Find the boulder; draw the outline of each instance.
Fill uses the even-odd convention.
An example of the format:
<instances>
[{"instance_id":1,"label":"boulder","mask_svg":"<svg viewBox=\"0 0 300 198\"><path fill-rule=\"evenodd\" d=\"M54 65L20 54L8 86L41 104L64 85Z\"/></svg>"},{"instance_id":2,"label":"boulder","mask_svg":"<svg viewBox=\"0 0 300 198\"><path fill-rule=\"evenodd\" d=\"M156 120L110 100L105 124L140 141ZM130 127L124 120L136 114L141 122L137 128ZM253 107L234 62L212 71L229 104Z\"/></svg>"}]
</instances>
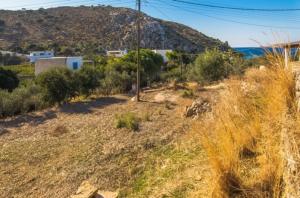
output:
<instances>
[{"instance_id":1,"label":"boulder","mask_svg":"<svg viewBox=\"0 0 300 198\"><path fill-rule=\"evenodd\" d=\"M194 101L191 106L187 106L185 112L185 117L198 117L202 114L207 113L205 112L210 112L212 109L209 101L205 99L199 99L195 101Z\"/></svg>"},{"instance_id":2,"label":"boulder","mask_svg":"<svg viewBox=\"0 0 300 198\"><path fill-rule=\"evenodd\" d=\"M97 190L99 189L89 183L88 181L84 181L80 186L77 191L76 194L71 196L71 198L117 198L118 196L118 192L103 191Z\"/></svg>"},{"instance_id":3,"label":"boulder","mask_svg":"<svg viewBox=\"0 0 300 198\"><path fill-rule=\"evenodd\" d=\"M72 195L71 198L94 198L96 197L98 193L97 194L98 189L92 185L87 181L84 181L80 186L77 191L75 195Z\"/></svg>"}]
</instances>

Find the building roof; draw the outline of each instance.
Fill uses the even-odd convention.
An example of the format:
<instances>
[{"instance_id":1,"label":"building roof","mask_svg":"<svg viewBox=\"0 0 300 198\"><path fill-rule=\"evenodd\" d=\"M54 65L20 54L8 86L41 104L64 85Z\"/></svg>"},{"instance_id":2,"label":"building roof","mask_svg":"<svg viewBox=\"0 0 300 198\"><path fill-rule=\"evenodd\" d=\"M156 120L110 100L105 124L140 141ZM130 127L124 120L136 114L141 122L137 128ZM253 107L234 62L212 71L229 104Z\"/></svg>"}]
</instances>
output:
<instances>
[{"instance_id":1,"label":"building roof","mask_svg":"<svg viewBox=\"0 0 300 198\"><path fill-rule=\"evenodd\" d=\"M290 42L284 43L274 44L273 47L284 48L300 48L300 41L293 41L295 42Z\"/></svg>"}]
</instances>

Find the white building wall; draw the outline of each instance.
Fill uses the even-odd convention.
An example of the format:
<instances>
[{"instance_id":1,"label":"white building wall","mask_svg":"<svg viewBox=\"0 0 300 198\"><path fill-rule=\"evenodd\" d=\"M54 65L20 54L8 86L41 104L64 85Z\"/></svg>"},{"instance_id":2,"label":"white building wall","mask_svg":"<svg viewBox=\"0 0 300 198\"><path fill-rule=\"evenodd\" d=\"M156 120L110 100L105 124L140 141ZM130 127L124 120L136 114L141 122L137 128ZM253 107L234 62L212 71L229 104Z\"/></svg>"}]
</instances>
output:
<instances>
[{"instance_id":1,"label":"white building wall","mask_svg":"<svg viewBox=\"0 0 300 198\"><path fill-rule=\"evenodd\" d=\"M116 50L112 51L108 51L106 52L107 56L111 56L115 57L120 58L127 54L128 53L127 50Z\"/></svg>"},{"instance_id":2,"label":"white building wall","mask_svg":"<svg viewBox=\"0 0 300 198\"><path fill-rule=\"evenodd\" d=\"M50 58L54 57L54 52L52 51L33 51L35 52L31 52L29 56L29 58L31 63L35 63L38 59L45 58Z\"/></svg>"},{"instance_id":3,"label":"white building wall","mask_svg":"<svg viewBox=\"0 0 300 198\"><path fill-rule=\"evenodd\" d=\"M172 52L172 50L160 50L156 49L151 51L155 52L153 53L160 54L163 58L164 62L168 62L168 60L167 55L166 57L167 52Z\"/></svg>"},{"instance_id":4,"label":"white building wall","mask_svg":"<svg viewBox=\"0 0 300 198\"><path fill-rule=\"evenodd\" d=\"M67 63L66 63L68 68L72 70L78 70L82 67L83 63L83 58L81 57L67 57Z\"/></svg>"}]
</instances>

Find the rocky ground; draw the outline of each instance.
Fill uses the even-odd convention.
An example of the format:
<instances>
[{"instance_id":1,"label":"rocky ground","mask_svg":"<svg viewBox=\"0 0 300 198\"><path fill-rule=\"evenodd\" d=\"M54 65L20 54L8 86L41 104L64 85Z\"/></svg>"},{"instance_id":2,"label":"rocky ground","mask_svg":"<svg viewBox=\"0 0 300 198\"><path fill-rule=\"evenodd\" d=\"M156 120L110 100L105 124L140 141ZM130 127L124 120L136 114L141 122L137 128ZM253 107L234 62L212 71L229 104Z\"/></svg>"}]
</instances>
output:
<instances>
[{"instance_id":1,"label":"rocky ground","mask_svg":"<svg viewBox=\"0 0 300 198\"><path fill-rule=\"evenodd\" d=\"M119 193L119 197L157 197L181 195L185 197L191 188L197 188L200 196L205 197L204 172L208 175L204 155L198 144L192 148L193 138L189 136L194 120L185 116L187 106L191 105L195 98L182 98L179 91L167 90L150 92L142 96L143 101L137 104L131 101L129 96L122 95L109 97L101 97L89 101L73 103L43 111L0 120L0 197L68 197L75 193L82 182L88 181L99 190ZM139 130L135 132L125 129L116 129L115 116L127 112L132 112L141 119ZM197 91L196 98L205 98L209 103L215 99L219 91L215 89ZM201 171L191 165L200 162L204 163ZM192 141L187 148L185 140ZM183 182L173 182L181 178Z\"/></svg>"}]
</instances>

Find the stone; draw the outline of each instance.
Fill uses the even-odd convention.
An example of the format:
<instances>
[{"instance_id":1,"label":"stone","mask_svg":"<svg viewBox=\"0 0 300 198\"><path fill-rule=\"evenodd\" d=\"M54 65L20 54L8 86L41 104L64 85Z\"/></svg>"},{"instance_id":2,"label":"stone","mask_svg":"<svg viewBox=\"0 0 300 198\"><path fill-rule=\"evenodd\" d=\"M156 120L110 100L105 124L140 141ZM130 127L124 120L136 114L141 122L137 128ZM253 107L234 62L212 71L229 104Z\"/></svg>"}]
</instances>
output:
<instances>
[{"instance_id":1,"label":"stone","mask_svg":"<svg viewBox=\"0 0 300 198\"><path fill-rule=\"evenodd\" d=\"M71 198L96 198L98 189L92 185L87 181L84 181L80 186L77 191L75 195L72 195Z\"/></svg>"},{"instance_id":2,"label":"stone","mask_svg":"<svg viewBox=\"0 0 300 198\"><path fill-rule=\"evenodd\" d=\"M185 117L194 117L192 118L199 117L201 114L212 111L210 103L209 104L208 100L203 100L199 99L195 101L194 101L191 106L186 106L185 113Z\"/></svg>"},{"instance_id":3,"label":"stone","mask_svg":"<svg viewBox=\"0 0 300 198\"><path fill-rule=\"evenodd\" d=\"M103 191L98 191L97 196L94 198L117 198L118 196L118 192Z\"/></svg>"}]
</instances>

